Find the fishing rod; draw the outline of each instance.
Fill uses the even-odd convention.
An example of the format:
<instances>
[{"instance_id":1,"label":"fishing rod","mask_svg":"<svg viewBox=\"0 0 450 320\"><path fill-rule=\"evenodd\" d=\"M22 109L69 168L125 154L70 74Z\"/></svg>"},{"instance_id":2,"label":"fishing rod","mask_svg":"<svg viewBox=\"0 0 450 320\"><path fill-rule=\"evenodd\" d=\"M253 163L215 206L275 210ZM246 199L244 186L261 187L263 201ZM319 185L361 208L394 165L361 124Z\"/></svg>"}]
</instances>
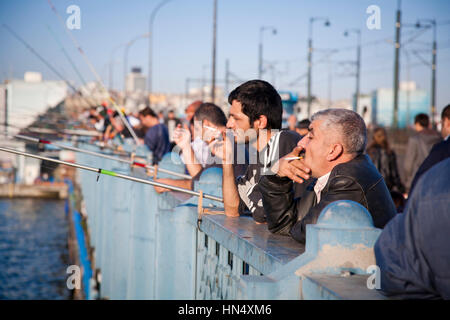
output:
<instances>
[{"instance_id":1,"label":"fishing rod","mask_svg":"<svg viewBox=\"0 0 450 320\"><path fill-rule=\"evenodd\" d=\"M19 134L13 136L19 139L26 140L32 142L46 144L55 146L59 148L68 150L87 154L95 156L124 163L135 166L146 168L155 171L155 170L185 179L192 179L192 177L188 175L174 172L169 170L157 167L157 169L153 166L140 162L134 160L124 159L92 151L82 149L74 147L64 145L47 140L27 136Z\"/></svg>"},{"instance_id":2,"label":"fishing rod","mask_svg":"<svg viewBox=\"0 0 450 320\"><path fill-rule=\"evenodd\" d=\"M20 130L23 130L36 133L48 134L65 135L83 136L90 137L100 137L103 135L100 133L92 130L76 129L64 129L61 131L55 130L57 129L48 128L32 127L26 126L22 127L10 124L6 125L0 123L0 127L8 128L12 128Z\"/></svg>"},{"instance_id":3,"label":"fishing rod","mask_svg":"<svg viewBox=\"0 0 450 320\"><path fill-rule=\"evenodd\" d=\"M46 60L32 47L21 37L15 32L7 25L3 23L3 27L8 31L20 42L42 62L52 71L63 81L76 93L74 94L79 94L82 99L84 99L90 106L90 102L86 100L86 98L82 96L74 86L67 80L61 74L58 70L57 70Z\"/></svg>"},{"instance_id":4,"label":"fishing rod","mask_svg":"<svg viewBox=\"0 0 450 320\"><path fill-rule=\"evenodd\" d=\"M201 197L211 200L221 202L223 203L223 198L191 190L169 185L162 183L152 181L134 177L127 175L122 174L112 171L99 168L95 168L87 166L46 157L33 154L16 150L10 148L0 147L0 151L6 152L33 158L43 160L73 167L80 169L97 173L98 175L102 174L124 179L153 186L165 188L170 190L189 194L194 196Z\"/></svg>"},{"instance_id":5,"label":"fishing rod","mask_svg":"<svg viewBox=\"0 0 450 320\"><path fill-rule=\"evenodd\" d=\"M49 25L46 25L48 30L51 34L59 46L64 55L70 64L80 80L83 85L87 88L87 83L86 81L77 67L65 49L63 45L59 39L58 38L56 34L53 30ZM85 102L87 102L89 106L90 104L91 106L90 100L89 102L87 98L85 98ZM95 100L94 103L95 105Z\"/></svg>"},{"instance_id":6,"label":"fishing rod","mask_svg":"<svg viewBox=\"0 0 450 320\"><path fill-rule=\"evenodd\" d=\"M86 81L85 80L81 74L78 69L75 65L73 61L70 57L62 44L56 35L56 34L51 28L49 25L46 25L48 30L53 37L55 41L56 41L63 53L66 58L69 62L75 72L83 84L86 85Z\"/></svg>"},{"instance_id":7,"label":"fishing rod","mask_svg":"<svg viewBox=\"0 0 450 320\"><path fill-rule=\"evenodd\" d=\"M115 101L110 94L106 89L101 78L94 67L81 47L76 39L67 27L64 21L54 6L51 0L48 0L48 3L54 13L57 17L65 31L71 39L74 45L78 51L82 56L91 71L94 75L100 85L101 89L104 91L121 118L127 128L135 141L135 147L139 144L139 140L134 130Z\"/></svg>"}]
</instances>

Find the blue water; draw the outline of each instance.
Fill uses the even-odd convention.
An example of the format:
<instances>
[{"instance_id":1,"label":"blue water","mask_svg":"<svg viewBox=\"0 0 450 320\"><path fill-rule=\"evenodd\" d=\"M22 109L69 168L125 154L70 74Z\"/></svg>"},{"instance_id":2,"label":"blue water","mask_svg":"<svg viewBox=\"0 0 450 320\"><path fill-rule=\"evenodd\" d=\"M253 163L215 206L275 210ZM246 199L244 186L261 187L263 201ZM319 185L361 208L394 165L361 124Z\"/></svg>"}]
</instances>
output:
<instances>
[{"instance_id":1,"label":"blue water","mask_svg":"<svg viewBox=\"0 0 450 320\"><path fill-rule=\"evenodd\" d=\"M69 265L69 256L67 244L68 232L68 224L64 209L64 201L59 200L35 199L0 199L0 299L70 299L71 295L66 286L66 270Z\"/></svg>"}]
</instances>

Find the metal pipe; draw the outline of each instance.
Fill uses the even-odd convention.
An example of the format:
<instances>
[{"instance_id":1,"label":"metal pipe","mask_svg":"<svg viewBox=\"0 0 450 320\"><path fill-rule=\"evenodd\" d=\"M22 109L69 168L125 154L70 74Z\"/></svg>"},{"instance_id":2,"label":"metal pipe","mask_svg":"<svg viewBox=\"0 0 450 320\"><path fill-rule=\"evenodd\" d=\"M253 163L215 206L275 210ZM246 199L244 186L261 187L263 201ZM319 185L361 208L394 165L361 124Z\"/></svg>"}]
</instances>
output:
<instances>
[{"instance_id":1,"label":"metal pipe","mask_svg":"<svg viewBox=\"0 0 450 320\"><path fill-rule=\"evenodd\" d=\"M37 143L51 144L59 148L87 154L107 159L129 164L129 165L133 165L143 167L148 169L155 170L154 166L149 165L144 163L134 161L126 159L123 159L116 157L92 151L90 151L74 147L68 146L45 140L37 138L30 137L23 135L18 134L13 137ZM180 177L184 179L192 179L192 177L188 175L178 173L162 168L158 168L158 171Z\"/></svg>"},{"instance_id":2,"label":"metal pipe","mask_svg":"<svg viewBox=\"0 0 450 320\"><path fill-rule=\"evenodd\" d=\"M186 193L195 196L199 197L200 193L195 191L182 188L148 180L143 179L130 176L99 168L95 168L87 166L46 157L37 155L8 148L0 147L0 151L6 152L38 159L56 163L89 171L101 174L107 175L124 179L149 185L165 188L175 191ZM203 198L221 202L223 202L223 199L219 197L207 194L203 194Z\"/></svg>"}]
</instances>

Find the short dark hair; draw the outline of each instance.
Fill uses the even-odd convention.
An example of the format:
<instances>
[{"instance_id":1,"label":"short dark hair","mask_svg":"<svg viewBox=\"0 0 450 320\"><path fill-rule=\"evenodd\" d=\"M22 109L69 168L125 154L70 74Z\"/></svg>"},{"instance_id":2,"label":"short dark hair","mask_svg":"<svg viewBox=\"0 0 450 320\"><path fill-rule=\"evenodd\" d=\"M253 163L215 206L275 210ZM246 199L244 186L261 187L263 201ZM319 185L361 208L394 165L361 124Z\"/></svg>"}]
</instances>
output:
<instances>
[{"instance_id":1,"label":"short dark hair","mask_svg":"<svg viewBox=\"0 0 450 320\"><path fill-rule=\"evenodd\" d=\"M423 127L426 128L429 126L429 117L428 115L423 113L420 113L415 116L414 121L415 124L418 123Z\"/></svg>"},{"instance_id":2,"label":"short dark hair","mask_svg":"<svg viewBox=\"0 0 450 320\"><path fill-rule=\"evenodd\" d=\"M446 118L450 120L450 104L448 104L442 111L441 115L441 119L444 120Z\"/></svg>"},{"instance_id":3,"label":"short dark hair","mask_svg":"<svg viewBox=\"0 0 450 320\"><path fill-rule=\"evenodd\" d=\"M242 107L242 111L249 119L250 125L262 115L267 116L267 129L281 129L282 119L282 113L283 111L281 97L273 86L268 82L261 80L252 80L244 83L236 88L229 94L228 101L231 104L235 100L241 103Z\"/></svg>"},{"instance_id":4,"label":"short dark hair","mask_svg":"<svg viewBox=\"0 0 450 320\"><path fill-rule=\"evenodd\" d=\"M309 119L304 119L300 121L296 124L296 128L301 129L308 129L310 124L311 123Z\"/></svg>"},{"instance_id":5,"label":"short dark hair","mask_svg":"<svg viewBox=\"0 0 450 320\"><path fill-rule=\"evenodd\" d=\"M227 120L225 115L221 108L216 105L212 103L202 103L198 108L195 113L193 118L198 121L208 120L209 121L218 126L226 126Z\"/></svg>"},{"instance_id":6,"label":"short dark hair","mask_svg":"<svg viewBox=\"0 0 450 320\"><path fill-rule=\"evenodd\" d=\"M152 117L157 118L157 116L155 112L149 107L148 106L146 107L142 110L139 112L139 116L143 116L143 117L147 116L151 116Z\"/></svg>"}]
</instances>

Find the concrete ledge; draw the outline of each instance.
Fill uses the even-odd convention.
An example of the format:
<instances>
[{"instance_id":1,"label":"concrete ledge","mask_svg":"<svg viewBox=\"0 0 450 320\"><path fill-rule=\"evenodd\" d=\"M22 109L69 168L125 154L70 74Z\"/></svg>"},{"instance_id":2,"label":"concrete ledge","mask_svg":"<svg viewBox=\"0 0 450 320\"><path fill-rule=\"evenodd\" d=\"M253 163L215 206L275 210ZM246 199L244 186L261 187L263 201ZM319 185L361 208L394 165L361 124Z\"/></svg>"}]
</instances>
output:
<instances>
[{"instance_id":1,"label":"concrete ledge","mask_svg":"<svg viewBox=\"0 0 450 320\"><path fill-rule=\"evenodd\" d=\"M239 217L235 218L222 215L204 215L202 221L201 226L201 230L216 241L242 259L250 265L264 274L269 274L281 266L286 264L297 257L304 252L305 246L286 236L275 235L269 232L266 224L256 224L251 217Z\"/></svg>"},{"instance_id":2,"label":"concrete ledge","mask_svg":"<svg viewBox=\"0 0 450 320\"><path fill-rule=\"evenodd\" d=\"M0 198L47 198L66 199L68 196L68 186L63 183L54 183L52 184L48 184L34 185L12 184L4 184L0 185Z\"/></svg>"},{"instance_id":3,"label":"concrete ledge","mask_svg":"<svg viewBox=\"0 0 450 320\"><path fill-rule=\"evenodd\" d=\"M316 274L310 273L302 276L302 295L304 300L383 300L390 299L374 289L368 289L367 282L369 275L351 275L347 277L339 275Z\"/></svg>"}]
</instances>

